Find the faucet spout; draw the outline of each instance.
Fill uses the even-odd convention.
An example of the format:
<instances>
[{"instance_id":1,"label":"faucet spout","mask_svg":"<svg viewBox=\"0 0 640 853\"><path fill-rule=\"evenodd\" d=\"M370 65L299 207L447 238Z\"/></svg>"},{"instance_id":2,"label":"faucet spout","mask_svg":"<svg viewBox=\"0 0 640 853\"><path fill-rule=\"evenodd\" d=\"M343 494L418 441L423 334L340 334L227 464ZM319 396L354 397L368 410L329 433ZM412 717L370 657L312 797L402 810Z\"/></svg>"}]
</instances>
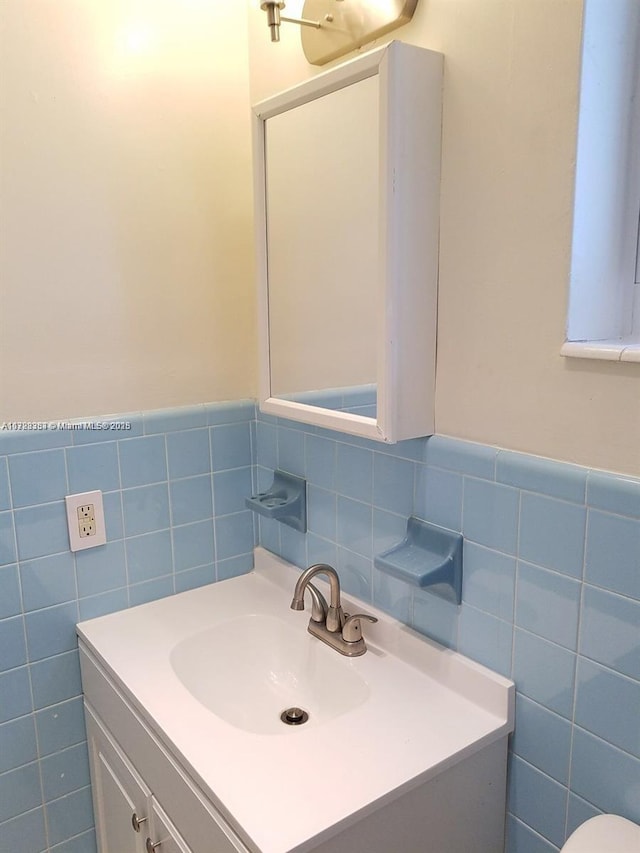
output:
<instances>
[{"instance_id":1,"label":"faucet spout","mask_svg":"<svg viewBox=\"0 0 640 853\"><path fill-rule=\"evenodd\" d=\"M304 609L304 593L311 580L318 574L323 574L327 576L330 586L330 601L326 617L326 629L332 633L341 631L345 621L345 616L341 606L340 597L340 585L337 571L327 564L320 563L310 566L301 574L296 583L290 609L299 610Z\"/></svg>"}]
</instances>

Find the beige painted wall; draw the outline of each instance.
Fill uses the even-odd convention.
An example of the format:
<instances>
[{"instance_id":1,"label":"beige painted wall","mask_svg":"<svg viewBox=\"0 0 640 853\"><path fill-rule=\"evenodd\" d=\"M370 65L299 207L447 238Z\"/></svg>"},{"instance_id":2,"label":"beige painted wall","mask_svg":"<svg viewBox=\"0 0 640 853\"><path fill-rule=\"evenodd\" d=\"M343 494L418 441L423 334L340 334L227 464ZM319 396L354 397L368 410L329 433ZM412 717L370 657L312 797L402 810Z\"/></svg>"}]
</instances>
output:
<instances>
[{"instance_id":1,"label":"beige painted wall","mask_svg":"<svg viewBox=\"0 0 640 853\"><path fill-rule=\"evenodd\" d=\"M252 206L246 10L244 3L214 3L204 0L4 0L0 5L0 421L83 416L249 396L255 393Z\"/></svg>"},{"instance_id":2,"label":"beige painted wall","mask_svg":"<svg viewBox=\"0 0 640 853\"><path fill-rule=\"evenodd\" d=\"M0 5L0 421L80 416L250 395L255 393L254 315L248 100L256 101L318 72L303 60L297 27L285 24L282 44L270 45L263 11L249 6L249 70L243 4L180 0L8 0ZM441 51L446 55L437 411L437 432L640 475L640 371L637 365L565 360L558 354L564 335L569 266L582 0L421 0L413 22L395 33L401 39ZM301 4L290 0L286 11L296 15Z\"/></svg>"},{"instance_id":3,"label":"beige painted wall","mask_svg":"<svg viewBox=\"0 0 640 853\"><path fill-rule=\"evenodd\" d=\"M436 412L437 432L587 465L640 475L640 365L562 359L558 352L564 340L570 256L582 9L580 0L422 0L411 23L395 32L397 38L445 53L445 70L439 320ZM263 14L254 8L250 14L251 99L258 100L319 72L304 60L295 26L285 25L282 44L270 45Z\"/></svg>"}]
</instances>

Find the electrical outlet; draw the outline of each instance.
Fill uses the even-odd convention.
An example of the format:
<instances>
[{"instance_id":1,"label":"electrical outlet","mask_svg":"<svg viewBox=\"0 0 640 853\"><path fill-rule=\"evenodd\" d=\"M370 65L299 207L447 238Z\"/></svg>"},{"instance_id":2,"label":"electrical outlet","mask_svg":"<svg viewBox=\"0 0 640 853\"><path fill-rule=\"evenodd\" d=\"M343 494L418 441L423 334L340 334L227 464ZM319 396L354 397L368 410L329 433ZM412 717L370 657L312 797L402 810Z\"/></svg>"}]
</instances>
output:
<instances>
[{"instance_id":1,"label":"electrical outlet","mask_svg":"<svg viewBox=\"0 0 640 853\"><path fill-rule=\"evenodd\" d=\"M95 491L65 496L70 544L70 550L77 551L106 544L106 532L104 518L102 495L101 491Z\"/></svg>"},{"instance_id":2,"label":"electrical outlet","mask_svg":"<svg viewBox=\"0 0 640 853\"><path fill-rule=\"evenodd\" d=\"M95 516L95 507L93 503L80 505L77 509L78 526L80 539L90 536L95 536L97 532Z\"/></svg>"},{"instance_id":3,"label":"electrical outlet","mask_svg":"<svg viewBox=\"0 0 640 853\"><path fill-rule=\"evenodd\" d=\"M80 538L91 536L95 536L97 532L95 521L95 519L83 521L79 524L79 532Z\"/></svg>"}]
</instances>

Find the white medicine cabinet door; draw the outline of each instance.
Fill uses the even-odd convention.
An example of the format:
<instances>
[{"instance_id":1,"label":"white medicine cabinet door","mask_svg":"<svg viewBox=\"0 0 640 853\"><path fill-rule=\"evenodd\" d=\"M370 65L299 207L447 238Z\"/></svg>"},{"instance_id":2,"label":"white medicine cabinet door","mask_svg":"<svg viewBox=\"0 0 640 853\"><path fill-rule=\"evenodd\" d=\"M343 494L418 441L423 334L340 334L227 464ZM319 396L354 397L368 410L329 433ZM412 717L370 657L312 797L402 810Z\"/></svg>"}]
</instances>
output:
<instances>
[{"instance_id":1,"label":"white medicine cabinet door","mask_svg":"<svg viewBox=\"0 0 640 853\"><path fill-rule=\"evenodd\" d=\"M395 41L319 75L254 107L253 116L259 323L260 409L267 413L390 443L433 433L434 417L442 83L443 57L438 53Z\"/></svg>"}]
</instances>

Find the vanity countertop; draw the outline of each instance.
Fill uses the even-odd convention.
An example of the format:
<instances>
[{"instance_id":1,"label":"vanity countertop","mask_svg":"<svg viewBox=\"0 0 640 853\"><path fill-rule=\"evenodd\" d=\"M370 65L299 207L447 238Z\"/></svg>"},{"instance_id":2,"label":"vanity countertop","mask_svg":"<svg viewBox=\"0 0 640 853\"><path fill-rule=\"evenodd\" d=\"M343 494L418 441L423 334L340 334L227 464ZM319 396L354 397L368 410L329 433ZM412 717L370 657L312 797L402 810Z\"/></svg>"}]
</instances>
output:
<instances>
[{"instance_id":1,"label":"vanity countertop","mask_svg":"<svg viewBox=\"0 0 640 853\"><path fill-rule=\"evenodd\" d=\"M258 547L252 573L78 624L79 638L137 712L250 847L263 853L307 850L342 827L506 735L513 729L514 684L476 663L425 638L383 612L344 594L345 611L373 613L380 621L364 625L368 651L360 658L345 658L310 635L306 629L309 614L290 611L289 604L299 570ZM212 712L179 677L175 667L176 649L187 640L201 634L205 647L198 652L205 678L216 680L216 666L227 672L234 653L235 631L252 615L259 620L276 619L295 637L296 651L324 672L338 671L365 687L351 705L334 713L312 715L306 725L291 727L278 723L264 728L236 724ZM214 628L226 641L205 645ZM277 681L288 674L273 671L266 676Z\"/></svg>"}]
</instances>

